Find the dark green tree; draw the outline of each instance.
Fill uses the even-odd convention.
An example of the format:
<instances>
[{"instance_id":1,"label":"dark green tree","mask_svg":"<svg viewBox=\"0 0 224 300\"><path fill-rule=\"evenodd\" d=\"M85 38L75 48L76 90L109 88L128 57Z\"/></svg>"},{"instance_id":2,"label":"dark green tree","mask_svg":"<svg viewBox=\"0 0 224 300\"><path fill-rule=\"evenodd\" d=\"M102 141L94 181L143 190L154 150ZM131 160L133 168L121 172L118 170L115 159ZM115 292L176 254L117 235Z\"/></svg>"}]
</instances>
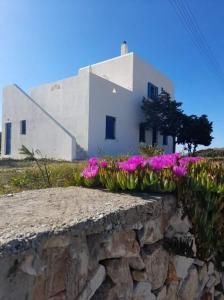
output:
<instances>
[{"instance_id":1,"label":"dark green tree","mask_svg":"<svg viewBox=\"0 0 224 300\"><path fill-rule=\"evenodd\" d=\"M207 115L202 115L199 117L195 115L189 115L191 116L184 115L183 117L182 126L180 131L177 137L177 142L180 144L187 145L188 151L189 154L193 153L194 154L198 146L199 145L208 146L210 145L213 138L211 134L212 134L213 128L213 123L209 121Z\"/></svg>"},{"instance_id":2,"label":"dark green tree","mask_svg":"<svg viewBox=\"0 0 224 300\"><path fill-rule=\"evenodd\" d=\"M145 123L146 128L152 128L153 131L159 131L161 134L173 137L173 152L175 152L176 145L177 141L177 137L181 129L183 112L181 108L182 103L171 99L170 94L163 90L162 90L158 97L153 99L149 98L143 98L142 109L145 115L146 122Z\"/></svg>"}]
</instances>

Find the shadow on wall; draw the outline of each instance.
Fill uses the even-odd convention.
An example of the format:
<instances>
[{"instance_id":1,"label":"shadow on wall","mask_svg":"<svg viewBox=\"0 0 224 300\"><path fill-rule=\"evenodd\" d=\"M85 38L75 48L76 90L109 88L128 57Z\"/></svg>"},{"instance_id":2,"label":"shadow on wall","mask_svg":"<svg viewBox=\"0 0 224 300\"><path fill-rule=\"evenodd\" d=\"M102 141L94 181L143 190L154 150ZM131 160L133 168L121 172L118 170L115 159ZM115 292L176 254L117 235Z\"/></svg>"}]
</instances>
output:
<instances>
[{"instance_id":1,"label":"shadow on wall","mask_svg":"<svg viewBox=\"0 0 224 300\"><path fill-rule=\"evenodd\" d=\"M75 140L72 140L72 159L73 161L78 159L79 160L84 160L88 158L88 156L87 151L82 148ZM75 143L75 144L73 148L73 143Z\"/></svg>"}]
</instances>

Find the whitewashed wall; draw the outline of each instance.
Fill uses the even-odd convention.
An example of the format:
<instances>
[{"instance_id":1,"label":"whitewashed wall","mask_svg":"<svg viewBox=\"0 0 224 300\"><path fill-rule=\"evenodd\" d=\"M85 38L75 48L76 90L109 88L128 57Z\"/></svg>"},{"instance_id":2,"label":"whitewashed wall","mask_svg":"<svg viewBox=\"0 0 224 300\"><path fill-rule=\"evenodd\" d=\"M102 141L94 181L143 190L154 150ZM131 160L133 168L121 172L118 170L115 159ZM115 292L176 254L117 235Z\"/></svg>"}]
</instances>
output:
<instances>
[{"instance_id":1,"label":"whitewashed wall","mask_svg":"<svg viewBox=\"0 0 224 300\"><path fill-rule=\"evenodd\" d=\"M89 155L98 155L107 154L114 155L132 153L138 153L138 147L139 133L138 126L138 120L136 116L136 110L139 109L133 100L133 93L126 89L100 77L94 74L90 74L90 102L89 137ZM106 115L112 116L116 118L116 140L105 140ZM115 88L116 93L112 93Z\"/></svg>"},{"instance_id":2,"label":"whitewashed wall","mask_svg":"<svg viewBox=\"0 0 224 300\"><path fill-rule=\"evenodd\" d=\"M172 82L151 66L147 64L132 53L128 54L112 60L91 66L90 71L100 77L97 77L92 74L90 81L90 106L89 139L89 155L100 155L101 153L113 155L131 153L138 153L139 143L139 123L144 121L144 116L141 110L141 105L143 96L147 96L148 83L149 81L160 88L162 87L173 96L174 94L174 87ZM105 140L105 119L107 114L116 118L116 140ZM166 153L172 152L172 138L168 136L168 145L163 145L163 136L158 133L158 145L162 147ZM152 140L151 131L146 131L146 143L151 144ZM116 86L116 84L110 81L115 81L121 86ZM118 93L112 93L114 87ZM132 74L131 78L127 77ZM105 74L108 76L103 76Z\"/></svg>"},{"instance_id":3,"label":"whitewashed wall","mask_svg":"<svg viewBox=\"0 0 224 300\"><path fill-rule=\"evenodd\" d=\"M131 90L133 89L133 53L128 53L128 54L116 57L87 67L80 69L80 71L87 70L101 77L125 88Z\"/></svg>"},{"instance_id":4,"label":"whitewashed wall","mask_svg":"<svg viewBox=\"0 0 224 300\"><path fill-rule=\"evenodd\" d=\"M72 159L72 147L75 143L71 136L66 131L63 127L58 124L54 118L50 117L46 111L41 108L16 86L12 85L5 88L4 93L3 114L2 151L3 157L8 157L4 155L5 149L5 122L12 122L11 151L11 157L18 159L22 157L19 152L22 145L24 145L30 149L39 149L43 155L50 158L65 159ZM27 135L20 135L20 120L26 120Z\"/></svg>"},{"instance_id":5,"label":"whitewashed wall","mask_svg":"<svg viewBox=\"0 0 224 300\"><path fill-rule=\"evenodd\" d=\"M36 101L45 109L50 112L53 117L75 138L76 144L76 156L73 156L73 158L85 158L87 154L88 148L88 132L89 98L89 72L84 70L77 76L73 77L63 80L48 84L32 89L31 93L31 97Z\"/></svg>"}]
</instances>

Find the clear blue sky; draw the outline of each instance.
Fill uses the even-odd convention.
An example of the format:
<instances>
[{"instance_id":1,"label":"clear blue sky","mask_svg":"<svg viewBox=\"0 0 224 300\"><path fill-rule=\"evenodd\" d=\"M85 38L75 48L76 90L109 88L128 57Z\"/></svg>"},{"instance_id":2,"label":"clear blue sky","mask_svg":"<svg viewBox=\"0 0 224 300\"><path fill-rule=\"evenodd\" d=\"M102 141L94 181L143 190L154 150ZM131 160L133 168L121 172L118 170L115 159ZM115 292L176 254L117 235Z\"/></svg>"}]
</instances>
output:
<instances>
[{"instance_id":1,"label":"clear blue sky","mask_svg":"<svg viewBox=\"0 0 224 300\"><path fill-rule=\"evenodd\" d=\"M119 55L121 41L127 40L131 51L135 52L144 59L169 76L175 83L177 100L183 102L183 108L187 114L207 114L214 123L214 140L212 146L219 147L224 146L224 87L208 69L206 64L179 20L168 0L13 0L0 0L0 90L5 85L16 83L27 91L32 87L40 84L64 78L76 74L78 68ZM224 70L224 0L184 0L188 2L217 59Z\"/></svg>"}]
</instances>

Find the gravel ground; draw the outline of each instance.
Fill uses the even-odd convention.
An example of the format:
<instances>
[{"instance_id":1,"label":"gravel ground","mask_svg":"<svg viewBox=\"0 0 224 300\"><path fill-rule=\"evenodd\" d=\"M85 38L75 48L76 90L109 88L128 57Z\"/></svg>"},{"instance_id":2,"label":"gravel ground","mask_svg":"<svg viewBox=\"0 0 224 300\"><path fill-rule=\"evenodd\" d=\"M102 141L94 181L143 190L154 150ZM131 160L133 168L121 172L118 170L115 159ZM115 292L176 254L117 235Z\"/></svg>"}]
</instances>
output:
<instances>
[{"instance_id":1,"label":"gravel ground","mask_svg":"<svg viewBox=\"0 0 224 300\"><path fill-rule=\"evenodd\" d=\"M99 190L89 189L78 187L70 187L68 188L56 188L41 190L29 191L0 197L0 253L7 251L16 251L22 248L26 249L30 240L34 240L41 236L70 230L84 230L91 232L110 229L116 225L132 224L140 220L144 217L154 216L160 213L161 209L161 200L164 196L143 194L135 196L128 194L111 193Z\"/></svg>"}]
</instances>

